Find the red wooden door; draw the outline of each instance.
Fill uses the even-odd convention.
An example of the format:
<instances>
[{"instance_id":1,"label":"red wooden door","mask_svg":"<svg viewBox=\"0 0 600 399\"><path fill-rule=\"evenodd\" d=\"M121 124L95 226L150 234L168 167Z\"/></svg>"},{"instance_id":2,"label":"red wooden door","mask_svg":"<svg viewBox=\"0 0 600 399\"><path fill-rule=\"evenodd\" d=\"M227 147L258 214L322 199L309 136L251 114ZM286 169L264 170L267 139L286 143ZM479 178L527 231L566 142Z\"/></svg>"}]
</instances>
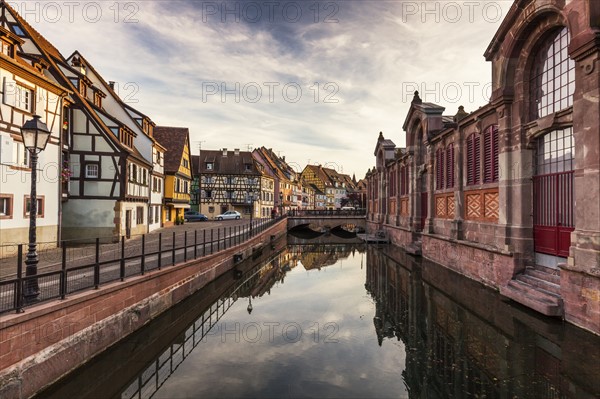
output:
<instances>
[{"instance_id":1,"label":"red wooden door","mask_svg":"<svg viewBox=\"0 0 600 399\"><path fill-rule=\"evenodd\" d=\"M574 229L574 220L573 171L534 176L534 243L535 251L561 257L569 257L570 234Z\"/></svg>"}]
</instances>

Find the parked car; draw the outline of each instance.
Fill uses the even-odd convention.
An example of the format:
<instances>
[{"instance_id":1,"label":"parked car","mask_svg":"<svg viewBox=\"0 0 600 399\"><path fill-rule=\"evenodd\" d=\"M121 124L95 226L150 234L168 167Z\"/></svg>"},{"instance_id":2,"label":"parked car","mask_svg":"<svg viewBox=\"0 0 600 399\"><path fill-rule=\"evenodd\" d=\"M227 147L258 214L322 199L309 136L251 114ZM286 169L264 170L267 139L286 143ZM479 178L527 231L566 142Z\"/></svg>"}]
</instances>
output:
<instances>
[{"instance_id":1,"label":"parked car","mask_svg":"<svg viewBox=\"0 0 600 399\"><path fill-rule=\"evenodd\" d=\"M216 216L217 221L218 220L221 220L236 219L236 220L241 218L241 214L239 212L235 211L228 211L224 213Z\"/></svg>"},{"instance_id":2,"label":"parked car","mask_svg":"<svg viewBox=\"0 0 600 399\"><path fill-rule=\"evenodd\" d=\"M207 221L208 217L207 216L196 211L186 211L184 214L184 218L186 222L203 221Z\"/></svg>"}]
</instances>

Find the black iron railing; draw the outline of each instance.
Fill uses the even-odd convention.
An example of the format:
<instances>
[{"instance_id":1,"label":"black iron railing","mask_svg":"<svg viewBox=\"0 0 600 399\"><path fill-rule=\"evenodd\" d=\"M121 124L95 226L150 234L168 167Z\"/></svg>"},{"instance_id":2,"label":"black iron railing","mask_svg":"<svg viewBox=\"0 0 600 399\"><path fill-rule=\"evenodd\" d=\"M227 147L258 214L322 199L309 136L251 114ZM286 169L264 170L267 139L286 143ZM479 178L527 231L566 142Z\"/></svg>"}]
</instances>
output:
<instances>
[{"instance_id":1,"label":"black iron railing","mask_svg":"<svg viewBox=\"0 0 600 399\"><path fill-rule=\"evenodd\" d=\"M0 280L0 314L11 311L22 312L25 307L53 299L65 299L68 295L82 291L96 289L109 282L122 281L129 277L141 275L153 270L158 270L210 255L241 244L255 236L260 234L281 219L257 219L248 224L205 230L184 231L183 237L177 237L175 231L171 233L164 232L152 235L153 240L148 239L149 235L143 235L140 240L127 240L123 237L118 246L113 245L101 253L100 239L96 239L92 246L94 254L89 254L90 247L85 248L88 253L83 260L69 251L69 243L65 241L61 242L60 261L39 269L44 271L34 276L25 276L23 270L23 244L18 244L16 262L16 276ZM23 297L24 287L37 281L40 294L35 301L26 302Z\"/></svg>"},{"instance_id":2,"label":"black iron railing","mask_svg":"<svg viewBox=\"0 0 600 399\"><path fill-rule=\"evenodd\" d=\"M287 214L290 217L321 217L325 216L332 217L366 217L366 209L362 208L363 209L342 209L320 210L289 210Z\"/></svg>"}]
</instances>

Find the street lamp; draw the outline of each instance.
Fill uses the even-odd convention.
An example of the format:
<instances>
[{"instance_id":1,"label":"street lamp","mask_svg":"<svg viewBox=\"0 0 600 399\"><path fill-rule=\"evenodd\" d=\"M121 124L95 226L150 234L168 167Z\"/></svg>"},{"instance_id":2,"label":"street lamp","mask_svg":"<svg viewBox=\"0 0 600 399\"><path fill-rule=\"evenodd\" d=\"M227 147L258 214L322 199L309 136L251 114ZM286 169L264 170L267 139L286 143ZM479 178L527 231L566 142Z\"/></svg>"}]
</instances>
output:
<instances>
[{"instance_id":1,"label":"street lamp","mask_svg":"<svg viewBox=\"0 0 600 399\"><path fill-rule=\"evenodd\" d=\"M38 154L45 149L51 133L45 123L40 120L40 116L35 115L32 120L27 121L20 130L25 148L30 152L31 160L31 185L29 205L30 211L29 241L28 250L25 261L26 267L26 277L37 275L37 267L39 260L37 252L36 233L37 203L37 194L36 190ZM32 278L27 280L25 287L24 296L27 302L32 302L36 300L39 295L39 287L37 279Z\"/></svg>"},{"instance_id":2,"label":"street lamp","mask_svg":"<svg viewBox=\"0 0 600 399\"><path fill-rule=\"evenodd\" d=\"M251 313L253 309L253 307L251 301L251 296L247 297L249 298L249 303L247 307L247 310L248 314L252 314Z\"/></svg>"}]
</instances>

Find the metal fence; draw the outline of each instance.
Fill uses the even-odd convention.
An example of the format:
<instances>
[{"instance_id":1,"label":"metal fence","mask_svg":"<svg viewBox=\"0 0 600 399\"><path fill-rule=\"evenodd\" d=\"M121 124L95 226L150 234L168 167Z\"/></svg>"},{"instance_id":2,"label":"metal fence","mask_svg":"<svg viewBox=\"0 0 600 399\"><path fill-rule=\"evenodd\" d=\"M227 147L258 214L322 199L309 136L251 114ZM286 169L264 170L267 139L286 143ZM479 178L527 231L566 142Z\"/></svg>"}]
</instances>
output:
<instances>
[{"instance_id":1,"label":"metal fence","mask_svg":"<svg viewBox=\"0 0 600 399\"><path fill-rule=\"evenodd\" d=\"M287 212L287 215L291 217L320 217L324 216L335 217L342 217L355 216L366 217L366 209L361 208L359 209L340 209L318 210L291 210Z\"/></svg>"},{"instance_id":2,"label":"metal fence","mask_svg":"<svg viewBox=\"0 0 600 399\"><path fill-rule=\"evenodd\" d=\"M183 240L177 239L175 230L171 234L163 232L153 236L152 242L147 242L148 235L141 236L141 242L133 243L122 238L117 248L112 249L101 257L100 246L100 239L95 239L95 253L91 262L81 264L68 255L68 242L62 241L60 262L54 269L30 276L24 275L23 256L26 246L19 244L17 252L16 277L0 281L0 314L11 311L22 312L25 307L53 299L65 299L68 295L82 291L96 289L109 282L122 281L129 277L143 275L148 271L157 270L214 254L240 244L265 231L281 219L257 219L246 225L232 226L206 230L184 231ZM35 299L26 300L23 293L34 290L39 292Z\"/></svg>"}]
</instances>

